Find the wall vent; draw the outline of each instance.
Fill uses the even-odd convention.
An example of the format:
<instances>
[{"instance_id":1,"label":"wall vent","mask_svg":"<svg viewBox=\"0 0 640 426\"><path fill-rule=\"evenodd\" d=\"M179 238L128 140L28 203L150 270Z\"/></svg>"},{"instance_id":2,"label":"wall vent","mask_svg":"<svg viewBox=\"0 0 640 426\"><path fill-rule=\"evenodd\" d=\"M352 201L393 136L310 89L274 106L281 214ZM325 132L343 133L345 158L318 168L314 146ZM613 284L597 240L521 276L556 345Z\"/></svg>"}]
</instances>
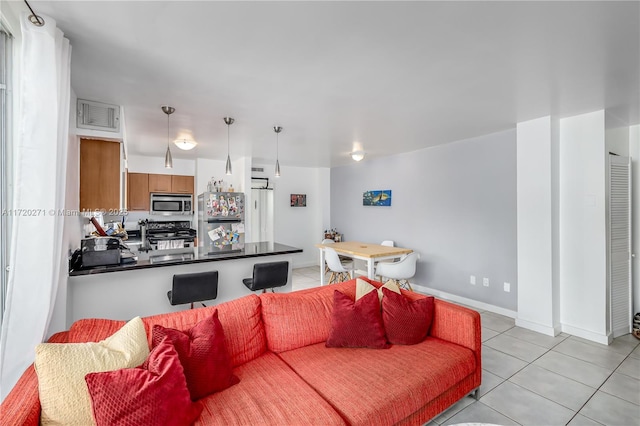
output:
<instances>
[{"instance_id":1,"label":"wall vent","mask_svg":"<svg viewBox=\"0 0 640 426\"><path fill-rule=\"evenodd\" d=\"M120 106L107 104L88 100L77 99L77 128L80 128L113 132L120 132Z\"/></svg>"},{"instance_id":2,"label":"wall vent","mask_svg":"<svg viewBox=\"0 0 640 426\"><path fill-rule=\"evenodd\" d=\"M253 172L264 172L264 168L262 167L252 167L251 170Z\"/></svg>"}]
</instances>

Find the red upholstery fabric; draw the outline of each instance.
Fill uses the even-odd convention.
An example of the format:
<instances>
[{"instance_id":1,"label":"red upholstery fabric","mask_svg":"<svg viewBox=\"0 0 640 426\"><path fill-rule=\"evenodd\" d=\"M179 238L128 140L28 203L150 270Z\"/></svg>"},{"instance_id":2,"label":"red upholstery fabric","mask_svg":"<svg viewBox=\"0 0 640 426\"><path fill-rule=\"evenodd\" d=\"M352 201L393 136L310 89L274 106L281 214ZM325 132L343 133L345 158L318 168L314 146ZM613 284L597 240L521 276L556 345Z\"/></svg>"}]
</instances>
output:
<instances>
[{"instance_id":1,"label":"red upholstery fabric","mask_svg":"<svg viewBox=\"0 0 640 426\"><path fill-rule=\"evenodd\" d=\"M434 299L434 316L429 335L435 337L454 343L472 350L475 356L476 363L475 382L474 387L480 386L482 374L481 353L482 344L481 335L481 323L480 314L476 311L439 299ZM411 298L424 297L415 293L410 292L402 293Z\"/></svg>"},{"instance_id":2,"label":"red upholstery fabric","mask_svg":"<svg viewBox=\"0 0 640 426\"><path fill-rule=\"evenodd\" d=\"M326 347L330 348L343 347L360 347L376 349L383 349L388 347L380 309L380 305L377 292L370 292L357 301L335 289L330 335L326 342Z\"/></svg>"},{"instance_id":3,"label":"red upholstery fabric","mask_svg":"<svg viewBox=\"0 0 640 426\"><path fill-rule=\"evenodd\" d=\"M125 325L126 321L90 318L91 319L82 319L73 323L69 331L69 343L88 342L98 342L103 340L112 335Z\"/></svg>"},{"instance_id":4,"label":"red upholstery fabric","mask_svg":"<svg viewBox=\"0 0 640 426\"><path fill-rule=\"evenodd\" d=\"M234 368L256 358L266 351L266 343L260 305L260 299L255 295L249 295L238 299L215 306L195 309L189 309L182 311L143 318L150 345L153 325L157 324L167 328L172 328L183 331L189 329L212 314L214 310L218 309L218 315L224 331L227 348Z\"/></svg>"},{"instance_id":5,"label":"red upholstery fabric","mask_svg":"<svg viewBox=\"0 0 640 426\"><path fill-rule=\"evenodd\" d=\"M281 354L284 360L311 379L299 376L266 350L265 334L262 325L259 297L253 296L218 305L220 319L236 374L242 382L222 392L213 394L200 400L206 407L197 423L218 425L237 424L321 424L391 424L421 425L425 423L481 384L481 349L480 316L474 311L436 298L434 305L434 315L429 337L419 344L410 346L396 345L384 351L344 348L340 349L324 348L324 341ZM36 375L32 365L26 371L0 407L0 424L35 426L39 424L40 407ZM285 345L287 337L299 345L308 329L328 337L331 310L325 311L318 322L324 322L324 327L318 327L312 314L281 315L276 309L269 313L262 309L267 335ZM69 331L52 337L51 342L60 343L67 341L99 341L117 331L125 322L88 319L76 322ZM202 308L143 319L149 332L154 323L181 330L188 329L212 313L214 308ZM353 298L355 294L355 280L343 283L286 294L292 298L313 297L314 293L327 297L331 306L333 291L337 289ZM471 360L465 356L460 357L460 352L470 353L475 362L473 373L447 388ZM422 299L424 295L400 290L410 300ZM375 353L380 359L379 363L363 357L361 353ZM421 348L431 342L440 342L432 353ZM322 398L326 395L335 399L328 402ZM378 288L381 283L367 280ZM345 361L354 362L353 366L343 365ZM386 383L383 390L377 381ZM331 410L332 403L340 413ZM447 371L440 381L442 369ZM272 299L267 294L262 300Z\"/></svg>"},{"instance_id":6,"label":"red upholstery fabric","mask_svg":"<svg viewBox=\"0 0 640 426\"><path fill-rule=\"evenodd\" d=\"M87 374L85 378L91 399L94 418L98 426L129 426L150 425L183 426L191 425L198 417L203 409L200 403L192 403L183 371L178 355L173 345L166 341L161 343L152 350L142 367Z\"/></svg>"},{"instance_id":7,"label":"red upholstery fabric","mask_svg":"<svg viewBox=\"0 0 640 426\"><path fill-rule=\"evenodd\" d=\"M474 355L470 349L434 338L428 337L422 342L413 346L395 345L383 352L360 348L348 348L330 349L321 343L278 354L282 359L341 414L350 425L391 425L406 418L442 393L474 374L476 365Z\"/></svg>"},{"instance_id":8,"label":"red upholstery fabric","mask_svg":"<svg viewBox=\"0 0 640 426\"><path fill-rule=\"evenodd\" d=\"M154 348L166 339L173 345L177 352L181 363L184 369L184 373L192 400L197 400L209 394L223 390L238 382L238 378L232 374L232 368L225 341L225 336L216 309L213 314L184 332L154 324L152 334L152 344Z\"/></svg>"},{"instance_id":9,"label":"red upholstery fabric","mask_svg":"<svg viewBox=\"0 0 640 426\"><path fill-rule=\"evenodd\" d=\"M329 335L331 324L331 316L333 308L333 292L337 289L347 294L355 295L355 279L344 283L288 293L264 293L259 296L262 302L262 313L268 349L276 353L326 341Z\"/></svg>"},{"instance_id":10,"label":"red upholstery fabric","mask_svg":"<svg viewBox=\"0 0 640 426\"><path fill-rule=\"evenodd\" d=\"M222 426L243 425L257 426L262 425L282 426L287 425L316 425L320 426L345 425L344 421L327 402L323 399L276 355L268 352L258 358L235 369L234 373L240 378L240 382L222 392L213 394L200 400L205 407L196 425L218 425Z\"/></svg>"},{"instance_id":11,"label":"red upholstery fabric","mask_svg":"<svg viewBox=\"0 0 640 426\"><path fill-rule=\"evenodd\" d=\"M421 342L426 338L432 321L434 306L434 297L429 297L413 300L409 300L404 295L396 293L385 288L382 288L383 295L382 304L382 315L386 336L389 343L394 344L412 345Z\"/></svg>"}]
</instances>

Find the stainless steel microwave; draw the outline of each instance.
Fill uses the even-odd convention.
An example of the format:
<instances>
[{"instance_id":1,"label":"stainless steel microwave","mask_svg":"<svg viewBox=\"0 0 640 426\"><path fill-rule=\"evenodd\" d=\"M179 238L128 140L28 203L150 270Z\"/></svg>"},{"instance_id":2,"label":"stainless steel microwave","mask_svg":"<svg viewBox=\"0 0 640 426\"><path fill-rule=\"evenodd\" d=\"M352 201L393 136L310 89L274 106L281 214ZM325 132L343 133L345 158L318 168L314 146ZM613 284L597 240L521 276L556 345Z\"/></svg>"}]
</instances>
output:
<instances>
[{"instance_id":1,"label":"stainless steel microwave","mask_svg":"<svg viewBox=\"0 0 640 426\"><path fill-rule=\"evenodd\" d=\"M189 215L193 214L193 200L192 195L188 194L150 193L150 214L155 215Z\"/></svg>"}]
</instances>

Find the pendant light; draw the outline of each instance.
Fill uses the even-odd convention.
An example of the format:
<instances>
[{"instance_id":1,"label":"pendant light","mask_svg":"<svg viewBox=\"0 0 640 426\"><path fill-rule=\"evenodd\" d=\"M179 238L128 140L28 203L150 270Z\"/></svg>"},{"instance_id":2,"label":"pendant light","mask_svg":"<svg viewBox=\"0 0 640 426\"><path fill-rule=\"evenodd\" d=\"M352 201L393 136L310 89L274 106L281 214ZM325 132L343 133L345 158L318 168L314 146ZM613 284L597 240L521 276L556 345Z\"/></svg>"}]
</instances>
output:
<instances>
[{"instance_id":1,"label":"pendant light","mask_svg":"<svg viewBox=\"0 0 640 426\"><path fill-rule=\"evenodd\" d=\"M273 128L276 134L276 148L277 152L276 156L275 175L276 177L280 177L281 175L279 161L279 142L278 137L279 133L283 130L283 128L279 126L274 126Z\"/></svg>"},{"instance_id":2,"label":"pendant light","mask_svg":"<svg viewBox=\"0 0 640 426\"><path fill-rule=\"evenodd\" d=\"M224 117L224 121L227 125L228 131L228 154L226 162L226 166L225 171L226 175L232 175L232 169L230 157L229 142L229 126L234 123L234 119L230 117Z\"/></svg>"},{"instance_id":3,"label":"pendant light","mask_svg":"<svg viewBox=\"0 0 640 426\"><path fill-rule=\"evenodd\" d=\"M175 112L175 108L170 106L161 106L162 110L167 116L167 150L165 156L165 168L171 169L173 165L172 164L172 157L170 149L169 126L169 116Z\"/></svg>"}]
</instances>

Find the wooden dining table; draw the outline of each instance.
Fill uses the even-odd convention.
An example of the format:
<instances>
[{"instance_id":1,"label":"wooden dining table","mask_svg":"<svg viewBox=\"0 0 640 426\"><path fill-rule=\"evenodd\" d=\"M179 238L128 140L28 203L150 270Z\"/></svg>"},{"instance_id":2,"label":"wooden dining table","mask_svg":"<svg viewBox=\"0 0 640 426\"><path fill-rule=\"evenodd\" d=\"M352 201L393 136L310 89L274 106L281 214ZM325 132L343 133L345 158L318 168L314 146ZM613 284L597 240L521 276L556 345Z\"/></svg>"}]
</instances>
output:
<instances>
[{"instance_id":1,"label":"wooden dining table","mask_svg":"<svg viewBox=\"0 0 640 426\"><path fill-rule=\"evenodd\" d=\"M316 244L320 251L320 281L321 285L325 285L325 272L324 268L325 260L324 248L332 248L340 255L350 257L350 258L363 260L367 262L367 277L370 279L375 279L375 271L374 266L376 262L383 260L393 259L412 252L414 250L411 249L359 242L345 241L331 244Z\"/></svg>"}]
</instances>

